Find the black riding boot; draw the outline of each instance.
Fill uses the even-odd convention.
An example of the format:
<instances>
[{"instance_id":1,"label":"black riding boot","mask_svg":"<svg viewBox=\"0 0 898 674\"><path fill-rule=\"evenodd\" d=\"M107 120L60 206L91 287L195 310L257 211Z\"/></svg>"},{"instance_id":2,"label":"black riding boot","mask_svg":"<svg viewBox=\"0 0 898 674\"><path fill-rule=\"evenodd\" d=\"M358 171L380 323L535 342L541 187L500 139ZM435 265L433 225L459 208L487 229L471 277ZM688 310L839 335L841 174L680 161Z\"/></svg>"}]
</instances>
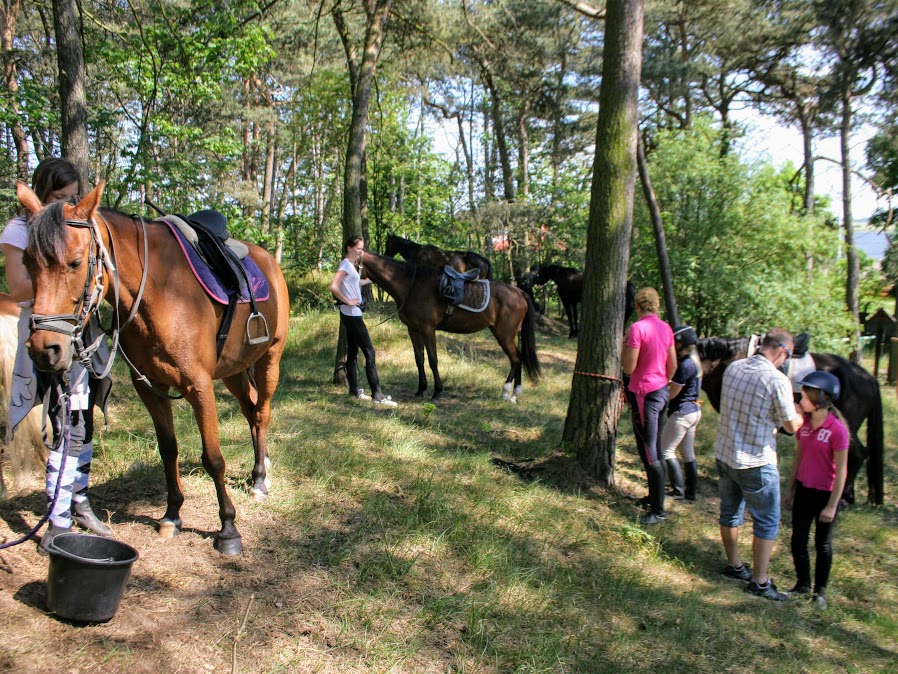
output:
<instances>
[{"instance_id":1,"label":"black riding boot","mask_svg":"<svg viewBox=\"0 0 898 674\"><path fill-rule=\"evenodd\" d=\"M696 461L691 461L689 462L685 462L683 466L685 474L685 490L684 492L685 500L690 501L696 501L698 477L697 465Z\"/></svg>"},{"instance_id":2,"label":"black riding boot","mask_svg":"<svg viewBox=\"0 0 898 674\"><path fill-rule=\"evenodd\" d=\"M665 494L664 494L666 478L664 468L662 462L654 462L646 467L648 482L650 505L650 512L640 519L641 524L657 524L663 522L665 517L664 502Z\"/></svg>"},{"instance_id":3,"label":"black riding boot","mask_svg":"<svg viewBox=\"0 0 898 674\"><path fill-rule=\"evenodd\" d=\"M676 458L666 460L667 474L672 491L667 494L678 500L682 500L684 496L684 477L679 463Z\"/></svg>"}]
</instances>

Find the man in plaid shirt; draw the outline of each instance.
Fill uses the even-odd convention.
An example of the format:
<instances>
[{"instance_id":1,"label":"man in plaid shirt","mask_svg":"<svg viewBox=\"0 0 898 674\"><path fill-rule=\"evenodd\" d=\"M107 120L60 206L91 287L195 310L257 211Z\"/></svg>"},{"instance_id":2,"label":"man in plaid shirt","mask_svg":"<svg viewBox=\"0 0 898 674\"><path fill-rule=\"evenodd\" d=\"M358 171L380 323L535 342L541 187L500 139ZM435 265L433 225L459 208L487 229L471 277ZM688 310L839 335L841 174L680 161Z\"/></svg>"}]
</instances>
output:
<instances>
[{"instance_id":1,"label":"man in plaid shirt","mask_svg":"<svg viewBox=\"0 0 898 674\"><path fill-rule=\"evenodd\" d=\"M766 574L780 522L780 480L777 465L776 440L778 427L792 434L801 427L803 417L794 402L791 383L777 368L790 358L794 343L792 335L783 329L776 328L765 334L759 354L729 364L724 374L718 432L715 447L719 477L720 511L720 531L728 562L723 574L729 578L750 581L745 591L773 600L784 601L788 596L778 591ZM738 548L739 527L743 524L746 503L753 518L753 570L742 563Z\"/></svg>"}]
</instances>

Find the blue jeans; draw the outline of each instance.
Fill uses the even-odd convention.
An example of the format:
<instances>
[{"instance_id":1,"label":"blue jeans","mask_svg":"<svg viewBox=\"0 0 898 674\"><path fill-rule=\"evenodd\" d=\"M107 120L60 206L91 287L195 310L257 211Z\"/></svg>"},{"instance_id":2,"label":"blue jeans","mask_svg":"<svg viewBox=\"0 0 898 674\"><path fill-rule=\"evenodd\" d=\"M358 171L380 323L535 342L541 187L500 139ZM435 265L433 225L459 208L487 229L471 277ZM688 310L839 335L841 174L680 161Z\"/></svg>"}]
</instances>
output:
<instances>
[{"instance_id":1,"label":"blue jeans","mask_svg":"<svg viewBox=\"0 0 898 674\"><path fill-rule=\"evenodd\" d=\"M744 509L747 504L753 520L753 533L756 538L767 540L774 540L778 533L780 521L780 485L779 472L776 465L767 465L755 468L735 469L717 459L719 478L720 514L719 525L732 528L741 526L744 522Z\"/></svg>"}]
</instances>

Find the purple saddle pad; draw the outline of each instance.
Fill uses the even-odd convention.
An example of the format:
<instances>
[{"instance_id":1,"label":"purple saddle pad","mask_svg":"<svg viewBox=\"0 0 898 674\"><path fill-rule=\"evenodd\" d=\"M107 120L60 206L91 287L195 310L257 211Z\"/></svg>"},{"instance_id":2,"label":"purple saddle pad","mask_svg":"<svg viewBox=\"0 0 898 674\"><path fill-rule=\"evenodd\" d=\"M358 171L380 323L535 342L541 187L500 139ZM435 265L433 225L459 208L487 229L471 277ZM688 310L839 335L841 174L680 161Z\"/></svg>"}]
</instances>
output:
<instances>
[{"instance_id":1,"label":"purple saddle pad","mask_svg":"<svg viewBox=\"0 0 898 674\"><path fill-rule=\"evenodd\" d=\"M228 290L219 275L210 268L176 226L164 219L162 221L170 228L179 244L197 280L211 298L217 302L225 305L229 304L229 296L237 291ZM246 271L255 300L261 303L269 298L269 287L268 282L262 271L251 257L247 256L240 262ZM245 289L238 299L238 303L247 303L250 299Z\"/></svg>"}]
</instances>

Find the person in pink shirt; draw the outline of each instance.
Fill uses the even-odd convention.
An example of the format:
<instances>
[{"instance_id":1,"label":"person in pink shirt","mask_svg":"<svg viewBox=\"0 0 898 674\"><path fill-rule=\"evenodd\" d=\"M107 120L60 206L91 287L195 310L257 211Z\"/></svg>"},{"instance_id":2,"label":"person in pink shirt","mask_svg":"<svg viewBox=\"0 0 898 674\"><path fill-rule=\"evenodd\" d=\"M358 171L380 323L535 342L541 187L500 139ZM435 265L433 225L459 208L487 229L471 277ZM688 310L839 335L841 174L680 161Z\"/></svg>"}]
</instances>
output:
<instances>
[{"instance_id":1,"label":"person in pink shirt","mask_svg":"<svg viewBox=\"0 0 898 674\"><path fill-rule=\"evenodd\" d=\"M628 393L637 447L647 475L649 512L640 519L641 524L652 525L663 522L665 518L664 493L666 478L663 464L660 439L664 421L663 413L669 401L668 383L678 367L672 328L657 316L660 306L660 297L654 288L643 288L636 293L635 301L638 318L631 326L628 332L622 358L622 368L625 375L629 375Z\"/></svg>"},{"instance_id":2,"label":"person in pink shirt","mask_svg":"<svg viewBox=\"0 0 898 674\"><path fill-rule=\"evenodd\" d=\"M832 564L832 535L840 498L846 481L849 438L844 421L833 405L840 395L840 383L832 373L818 370L807 375L800 383L802 387L801 409L805 414L804 423L796 435L797 446L784 503L787 510L791 508L793 526L791 549L797 577L796 585L789 591L789 595L806 595L811 593L810 559L808 545L811 525L815 523L816 564L813 591L814 605L826 609L826 589Z\"/></svg>"}]
</instances>

